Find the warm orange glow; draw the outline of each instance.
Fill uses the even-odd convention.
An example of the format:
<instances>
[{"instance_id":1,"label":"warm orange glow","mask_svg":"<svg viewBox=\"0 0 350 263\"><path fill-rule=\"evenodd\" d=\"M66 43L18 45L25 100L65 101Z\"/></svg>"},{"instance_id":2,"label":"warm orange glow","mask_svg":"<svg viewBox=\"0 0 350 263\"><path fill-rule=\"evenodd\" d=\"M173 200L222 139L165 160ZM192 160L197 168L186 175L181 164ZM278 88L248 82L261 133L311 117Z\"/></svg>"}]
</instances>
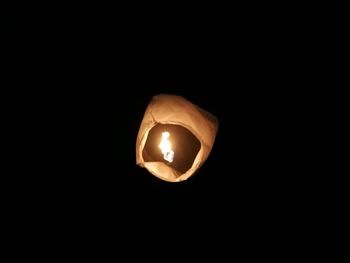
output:
<instances>
[{"instance_id":1,"label":"warm orange glow","mask_svg":"<svg viewBox=\"0 0 350 263\"><path fill-rule=\"evenodd\" d=\"M162 137L161 141L159 145L159 149L160 147L162 154L163 152L164 159L168 161L168 162L172 162L174 157L174 153L171 148L171 144L169 140L170 134L169 132L162 132Z\"/></svg>"}]
</instances>

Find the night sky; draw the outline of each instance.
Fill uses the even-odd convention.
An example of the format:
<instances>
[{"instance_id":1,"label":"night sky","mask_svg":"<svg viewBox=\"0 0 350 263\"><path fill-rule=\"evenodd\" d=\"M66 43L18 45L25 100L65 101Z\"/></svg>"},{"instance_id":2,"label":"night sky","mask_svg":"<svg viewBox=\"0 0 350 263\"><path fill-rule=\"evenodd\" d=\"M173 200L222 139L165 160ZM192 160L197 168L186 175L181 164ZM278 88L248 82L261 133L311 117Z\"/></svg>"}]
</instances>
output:
<instances>
[{"instance_id":1,"label":"night sky","mask_svg":"<svg viewBox=\"0 0 350 263\"><path fill-rule=\"evenodd\" d=\"M121 242L120 248L133 246L137 248L149 243L154 250L143 255L158 258L158 250L167 251L173 258L173 249L179 252L174 258L186 251L197 258L211 257L217 261L222 257L231 259L272 256L284 258L306 254L316 257L341 257L341 249L331 240L337 231L328 219L329 214L338 215L336 183L329 180L328 166L317 158L322 148L318 126L327 114L326 106L330 97L329 87L334 79L328 67L337 49L332 46L330 52L325 52L329 42L337 42L346 18L343 11L346 7L323 2L316 2L307 6L275 7L260 6L256 8L238 5L233 9L205 6L165 6L162 13L149 6L122 11L79 16L74 13L71 19L47 15L27 23L14 15L3 19L6 33L16 36L15 47L23 63L15 62L25 73L14 78L13 86L26 83L29 88L22 91L8 92L15 102L33 110L20 113L23 126L44 141L38 170L37 177L24 180L38 190L29 191L28 196L35 195L34 207L27 211L32 214L44 213L49 220L48 237L65 233L61 241L86 246L105 246L111 248ZM209 158L194 176L182 183L166 183L136 165L135 152L136 137L145 109L153 96L161 93L180 95L215 115L220 124L215 144ZM38 136L34 127L44 124Z\"/></svg>"}]
</instances>

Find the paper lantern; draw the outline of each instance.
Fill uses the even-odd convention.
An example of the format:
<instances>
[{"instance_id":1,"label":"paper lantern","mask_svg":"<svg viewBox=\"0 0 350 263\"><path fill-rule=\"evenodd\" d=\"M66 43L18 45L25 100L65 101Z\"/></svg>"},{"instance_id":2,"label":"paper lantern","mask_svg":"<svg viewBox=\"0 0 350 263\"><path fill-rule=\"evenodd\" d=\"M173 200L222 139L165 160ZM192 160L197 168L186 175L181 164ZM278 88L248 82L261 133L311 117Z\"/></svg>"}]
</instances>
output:
<instances>
[{"instance_id":1,"label":"paper lantern","mask_svg":"<svg viewBox=\"0 0 350 263\"><path fill-rule=\"evenodd\" d=\"M187 179L193 175L201 167L208 157L214 144L218 128L218 121L216 117L180 96L162 94L153 97L146 110L141 124L139 130L136 143L136 164L145 168L156 177L169 182L179 182Z\"/></svg>"}]
</instances>

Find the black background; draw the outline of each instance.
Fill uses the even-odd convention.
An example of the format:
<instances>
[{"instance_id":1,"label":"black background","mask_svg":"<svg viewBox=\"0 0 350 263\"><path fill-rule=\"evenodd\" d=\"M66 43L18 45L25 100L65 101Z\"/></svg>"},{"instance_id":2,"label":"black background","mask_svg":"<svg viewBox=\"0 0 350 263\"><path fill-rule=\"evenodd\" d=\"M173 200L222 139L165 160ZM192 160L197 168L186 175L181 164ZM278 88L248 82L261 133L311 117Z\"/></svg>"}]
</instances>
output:
<instances>
[{"instance_id":1,"label":"black background","mask_svg":"<svg viewBox=\"0 0 350 263\"><path fill-rule=\"evenodd\" d=\"M338 231L333 220L342 214L337 203L342 195L334 189L337 185L330 175L328 163L319 158L325 145L320 143L333 96L330 89L336 78L332 70L345 23L344 6L322 1L302 6L235 5L230 7L195 5L152 5L132 7L113 6L108 12L78 10L66 15L49 13L24 19L14 15L4 19L12 26L5 27L15 52L9 68L21 68L12 80L12 90L5 92L18 107L13 107L19 117L14 122L22 128L14 130L25 146L22 155L31 157L25 167L31 176L19 181L27 198L18 197L21 215L45 226L46 237L56 239L73 249L103 247L106 251L125 252L125 248L135 248L129 256L159 257L161 251L182 259L187 251L196 258L219 258L282 257L307 254L313 257L341 257L340 246L334 240ZM152 96L161 93L181 95L217 116L220 122L219 132L211 155L199 172L187 181L176 184L163 182L135 164L135 139L145 110ZM143 250L148 244L152 249Z\"/></svg>"}]
</instances>

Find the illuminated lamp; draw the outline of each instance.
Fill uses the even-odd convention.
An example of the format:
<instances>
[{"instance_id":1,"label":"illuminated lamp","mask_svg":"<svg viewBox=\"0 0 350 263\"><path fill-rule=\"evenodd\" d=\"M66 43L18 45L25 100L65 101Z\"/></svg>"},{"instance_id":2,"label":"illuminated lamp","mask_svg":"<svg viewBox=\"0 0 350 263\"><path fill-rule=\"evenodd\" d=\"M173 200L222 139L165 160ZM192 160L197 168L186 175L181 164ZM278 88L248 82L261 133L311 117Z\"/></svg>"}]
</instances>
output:
<instances>
[{"instance_id":1,"label":"illuminated lamp","mask_svg":"<svg viewBox=\"0 0 350 263\"><path fill-rule=\"evenodd\" d=\"M207 159L213 147L218 129L218 121L215 116L195 105L181 96L161 94L153 97L146 110L142 121L139 130L136 143L136 164L145 168L153 175L163 180L170 182L179 182L185 180L194 175Z\"/></svg>"}]
</instances>

